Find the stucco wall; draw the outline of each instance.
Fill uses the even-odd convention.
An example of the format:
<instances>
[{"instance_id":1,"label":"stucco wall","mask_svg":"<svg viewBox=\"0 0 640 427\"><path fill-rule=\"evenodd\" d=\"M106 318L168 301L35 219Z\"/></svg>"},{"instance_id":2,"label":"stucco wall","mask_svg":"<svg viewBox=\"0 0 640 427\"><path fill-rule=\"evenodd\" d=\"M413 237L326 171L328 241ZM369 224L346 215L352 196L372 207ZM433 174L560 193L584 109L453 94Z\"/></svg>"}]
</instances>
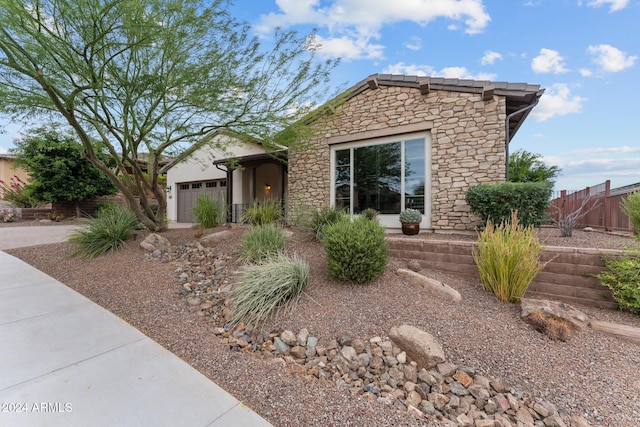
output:
<instances>
[{"instance_id":1,"label":"stucco wall","mask_svg":"<svg viewBox=\"0 0 640 427\"><path fill-rule=\"evenodd\" d=\"M367 89L344 103L337 113L316 123L317 135L305 148L289 152L289 209L311 211L330 205L330 182L331 178L330 157L330 145L406 133L430 131L432 143L431 197L431 222L434 230L448 231L473 229L478 220L470 212L464 198L466 190L471 186L481 183L505 181L505 136L504 125L506 118L504 97L494 96L490 101L482 101L480 94L446 91L433 91L423 96L418 88L391 86L381 86L376 89Z\"/></svg>"},{"instance_id":2,"label":"stucco wall","mask_svg":"<svg viewBox=\"0 0 640 427\"><path fill-rule=\"evenodd\" d=\"M11 179L16 176L26 183L30 182L29 181L29 176L27 172L21 168L15 166L15 160L11 157L4 155L7 157L0 157L0 180L4 181L5 183L9 184Z\"/></svg>"}]
</instances>

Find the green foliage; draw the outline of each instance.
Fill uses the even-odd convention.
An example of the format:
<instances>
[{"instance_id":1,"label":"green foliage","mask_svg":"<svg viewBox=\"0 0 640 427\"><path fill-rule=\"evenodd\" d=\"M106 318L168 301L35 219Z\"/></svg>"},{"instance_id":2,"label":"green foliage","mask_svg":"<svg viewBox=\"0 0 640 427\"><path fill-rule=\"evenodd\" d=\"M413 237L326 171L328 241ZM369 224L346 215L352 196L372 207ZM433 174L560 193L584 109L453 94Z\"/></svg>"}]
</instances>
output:
<instances>
[{"instance_id":1,"label":"green foliage","mask_svg":"<svg viewBox=\"0 0 640 427\"><path fill-rule=\"evenodd\" d=\"M283 251L285 244L285 237L281 227L274 224L266 224L253 227L245 237L239 250L239 257L243 262L252 263L260 262Z\"/></svg>"},{"instance_id":2,"label":"green foliage","mask_svg":"<svg viewBox=\"0 0 640 427\"><path fill-rule=\"evenodd\" d=\"M636 190L628 195L622 200L621 205L622 212L627 215L636 233L636 234L640 234L640 191Z\"/></svg>"},{"instance_id":3,"label":"green foliage","mask_svg":"<svg viewBox=\"0 0 640 427\"><path fill-rule=\"evenodd\" d=\"M326 207L314 212L311 221L311 228L317 240L322 241L324 234L326 228L348 218L348 217L344 210L333 207Z\"/></svg>"},{"instance_id":4,"label":"green foliage","mask_svg":"<svg viewBox=\"0 0 640 427\"><path fill-rule=\"evenodd\" d=\"M240 282L234 285L233 290L232 308L234 313L231 323L235 324L242 321L248 324L256 324L263 321L271 314L280 310L293 308L308 282L309 268L305 262L296 256L290 257L280 254L260 264L246 266Z\"/></svg>"},{"instance_id":5,"label":"green foliage","mask_svg":"<svg viewBox=\"0 0 640 427\"><path fill-rule=\"evenodd\" d=\"M561 169L557 166L548 166L540 160L541 156L538 154L531 153L524 150L518 150L511 153L509 157L509 164L508 173L510 182L547 182L552 188L556 177L561 174Z\"/></svg>"},{"instance_id":6,"label":"green foliage","mask_svg":"<svg viewBox=\"0 0 640 427\"><path fill-rule=\"evenodd\" d=\"M465 198L473 213L479 215L485 224L490 219L495 225L510 220L512 211L517 211L520 223L526 226L532 225L538 227L548 220L546 210L550 203L552 188L548 183L522 183L504 182L506 183L484 184L476 185L468 189Z\"/></svg>"},{"instance_id":7,"label":"green foliage","mask_svg":"<svg viewBox=\"0 0 640 427\"><path fill-rule=\"evenodd\" d=\"M320 60L316 57L319 47L310 36L279 30L269 37L268 48L253 34L250 26L235 19L228 1L102 0L38 0L25 7L25 0L3 0L0 10L0 112L16 122L45 118L70 125L83 146L87 159L106 173L122 192L129 206L149 229L165 228L166 194L157 175L167 155L179 154L186 141L204 141L213 130L227 130L256 137L269 149L276 148L276 129L288 129L286 143L301 141L297 133L314 129L300 125L288 128L336 92L329 90L332 69L338 64L337 60ZM99 150L94 135L107 146L113 169L96 155ZM147 209L150 191L161 205L156 216ZM143 203L136 204L132 188L139 193ZM226 141L213 143L222 150L227 147Z\"/></svg>"},{"instance_id":8,"label":"green foliage","mask_svg":"<svg viewBox=\"0 0 640 427\"><path fill-rule=\"evenodd\" d=\"M377 222L379 213L375 209L371 208L367 208L361 212L361 216L367 220Z\"/></svg>"},{"instance_id":9,"label":"green foliage","mask_svg":"<svg viewBox=\"0 0 640 427\"><path fill-rule=\"evenodd\" d=\"M195 216L199 224L200 228L212 228L221 223L224 219L224 214L223 209L219 201L208 194L202 194L197 197L195 206L192 209Z\"/></svg>"},{"instance_id":10,"label":"green foliage","mask_svg":"<svg viewBox=\"0 0 640 427\"><path fill-rule=\"evenodd\" d=\"M19 208L33 208L39 205L37 198L33 196L33 188L25 183L16 175L14 175L7 184L4 180L0 180L0 199L11 202L14 207Z\"/></svg>"},{"instance_id":11,"label":"green foliage","mask_svg":"<svg viewBox=\"0 0 640 427\"><path fill-rule=\"evenodd\" d=\"M60 132L54 127L42 127L28 131L25 137L15 141L16 164L24 168L29 174L31 181L29 185L35 198L46 202L67 201L76 201L104 195L114 194L117 190L110 180L84 157L82 145L71 136ZM107 156L103 153L95 153L106 161Z\"/></svg>"},{"instance_id":12,"label":"green foliage","mask_svg":"<svg viewBox=\"0 0 640 427\"><path fill-rule=\"evenodd\" d=\"M135 230L140 228L140 224L138 220L131 212L124 208L117 205L117 208L109 208L102 211L94 218L88 219L86 227L76 231L70 236L69 240L74 246L73 255L88 259L94 258L110 251L114 251L122 247L128 236Z\"/></svg>"},{"instance_id":13,"label":"green foliage","mask_svg":"<svg viewBox=\"0 0 640 427\"><path fill-rule=\"evenodd\" d=\"M280 200L268 199L261 203L254 199L253 205L244 212L241 221L255 226L279 222L283 220L282 204Z\"/></svg>"},{"instance_id":14,"label":"green foliage","mask_svg":"<svg viewBox=\"0 0 640 427\"><path fill-rule=\"evenodd\" d=\"M420 223L422 220L422 213L418 210L409 208L400 213L399 220L401 223L412 224Z\"/></svg>"},{"instance_id":15,"label":"green foliage","mask_svg":"<svg viewBox=\"0 0 640 427\"><path fill-rule=\"evenodd\" d=\"M477 245L472 252L474 260L478 268L481 281L485 290L492 292L503 301L516 303L520 301L531 282L546 265L539 260L541 245L532 226L526 226L519 224L517 214L513 212L510 222L504 222L496 227L490 219L486 227L479 235Z\"/></svg>"},{"instance_id":16,"label":"green foliage","mask_svg":"<svg viewBox=\"0 0 640 427\"><path fill-rule=\"evenodd\" d=\"M96 204L96 208L94 213L94 217L105 215L106 215L110 212L114 213L122 207L117 203L113 202L100 202Z\"/></svg>"},{"instance_id":17,"label":"green foliage","mask_svg":"<svg viewBox=\"0 0 640 427\"><path fill-rule=\"evenodd\" d=\"M340 221L326 228L324 233L323 244L326 251L328 263L328 272L333 276L342 281L349 281L357 283L366 283L380 276L386 268L388 261L388 249L385 240L385 229L375 222L362 218L356 218L352 221Z\"/></svg>"},{"instance_id":18,"label":"green foliage","mask_svg":"<svg viewBox=\"0 0 640 427\"><path fill-rule=\"evenodd\" d=\"M608 271L595 275L600 279L601 284L609 288L612 292L613 297L620 308L625 308L636 314L640 314L640 251L637 250L620 258L614 259L603 259Z\"/></svg>"}]
</instances>

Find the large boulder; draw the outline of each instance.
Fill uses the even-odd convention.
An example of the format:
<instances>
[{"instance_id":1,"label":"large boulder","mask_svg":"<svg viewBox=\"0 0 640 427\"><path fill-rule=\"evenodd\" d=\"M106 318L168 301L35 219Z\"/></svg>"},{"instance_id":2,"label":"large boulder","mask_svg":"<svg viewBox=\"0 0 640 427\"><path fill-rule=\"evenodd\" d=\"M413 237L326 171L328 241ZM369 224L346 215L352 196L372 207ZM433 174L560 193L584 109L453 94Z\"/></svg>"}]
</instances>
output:
<instances>
[{"instance_id":1,"label":"large boulder","mask_svg":"<svg viewBox=\"0 0 640 427\"><path fill-rule=\"evenodd\" d=\"M430 369L445 361L444 353L441 346L432 335L415 327L408 325L392 328L389 334L390 339L414 361L416 362L418 366L426 369Z\"/></svg>"},{"instance_id":2,"label":"large boulder","mask_svg":"<svg viewBox=\"0 0 640 427\"><path fill-rule=\"evenodd\" d=\"M153 252L157 250L162 251L167 251L170 249L171 245L168 239L157 234L153 233L147 236L140 244L142 248L150 252Z\"/></svg>"},{"instance_id":3,"label":"large boulder","mask_svg":"<svg viewBox=\"0 0 640 427\"><path fill-rule=\"evenodd\" d=\"M235 234L230 230L224 230L218 231L204 236L199 239L200 243L207 246L213 246L215 243L226 240L232 237Z\"/></svg>"}]
</instances>

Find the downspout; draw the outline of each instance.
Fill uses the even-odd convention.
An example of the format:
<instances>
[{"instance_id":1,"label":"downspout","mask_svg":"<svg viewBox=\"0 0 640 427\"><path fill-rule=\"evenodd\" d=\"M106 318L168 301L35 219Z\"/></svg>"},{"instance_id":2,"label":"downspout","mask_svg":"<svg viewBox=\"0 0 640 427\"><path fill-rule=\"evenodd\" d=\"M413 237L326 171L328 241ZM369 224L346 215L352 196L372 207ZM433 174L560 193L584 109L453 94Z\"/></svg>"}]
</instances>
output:
<instances>
[{"instance_id":1,"label":"downspout","mask_svg":"<svg viewBox=\"0 0 640 427\"><path fill-rule=\"evenodd\" d=\"M505 143L506 159L505 166L506 164L505 177L505 181L509 181L509 148L510 138L509 125L511 117L515 115L531 109L535 107L538 103L541 95L537 95L533 103L521 109L511 113L507 117L505 123L505 132L506 138Z\"/></svg>"},{"instance_id":2,"label":"downspout","mask_svg":"<svg viewBox=\"0 0 640 427\"><path fill-rule=\"evenodd\" d=\"M232 187L233 183L232 176L232 171L228 165L226 165L226 170L221 168L219 164L213 164L217 169L226 173L226 178L227 182L226 189L226 204L225 208L226 212L226 223L229 224L232 222L233 204L232 196L233 192L233 188Z\"/></svg>"}]
</instances>

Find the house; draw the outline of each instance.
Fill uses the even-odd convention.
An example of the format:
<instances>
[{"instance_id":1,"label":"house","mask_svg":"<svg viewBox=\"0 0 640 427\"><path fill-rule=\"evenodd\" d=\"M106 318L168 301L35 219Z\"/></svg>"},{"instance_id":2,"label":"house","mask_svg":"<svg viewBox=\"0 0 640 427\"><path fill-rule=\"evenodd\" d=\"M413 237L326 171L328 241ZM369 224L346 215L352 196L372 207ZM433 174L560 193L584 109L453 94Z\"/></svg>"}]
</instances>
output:
<instances>
[{"instance_id":1,"label":"house","mask_svg":"<svg viewBox=\"0 0 640 427\"><path fill-rule=\"evenodd\" d=\"M227 131L216 131L206 137L203 141L194 145L161 169L159 173L167 173L167 216L170 221L183 222L196 222L192 210L197 198L202 194L208 194L225 206L227 221L238 222L246 208L255 201L259 203L268 200L284 200L287 183L286 150L284 146L275 151L266 149L260 142L247 136Z\"/></svg>"},{"instance_id":2,"label":"house","mask_svg":"<svg viewBox=\"0 0 640 427\"><path fill-rule=\"evenodd\" d=\"M375 74L358 83L348 91L335 113L317 117L310 125L317 129L316 136L303 149L289 152L289 175L288 202L290 209L297 207L310 211L331 205L343 208L355 215L367 208L378 210L381 224L392 230L400 230L399 213L406 208L415 208L423 213L421 229L444 232L471 231L477 222L465 201L465 194L468 188L477 184L506 181L509 143L544 92L538 85L383 74Z\"/></svg>"},{"instance_id":3,"label":"house","mask_svg":"<svg viewBox=\"0 0 640 427\"><path fill-rule=\"evenodd\" d=\"M29 176L27 172L23 169L15 165L15 156L11 154L0 154L0 180L8 184L15 175L21 180L26 183L29 181Z\"/></svg>"},{"instance_id":4,"label":"house","mask_svg":"<svg viewBox=\"0 0 640 427\"><path fill-rule=\"evenodd\" d=\"M168 171L168 187L171 197L177 196L168 209L170 219L187 222L190 201L204 188L225 185L227 201L234 221L240 205L268 197L285 199L289 217L312 212L326 206L336 206L356 215L369 207L378 211L380 223L392 231L401 229L398 214L407 207L422 211L421 229L439 232L464 232L472 230L478 222L464 199L468 187L479 184L506 181L509 143L544 92L538 85L383 74L374 74L358 83L341 96L337 107L318 109L318 113L306 122L313 131L311 139L300 147L287 150L288 164L282 164L265 151L260 143L220 133L214 138L236 138L237 142L229 152L212 150L203 145L173 162Z\"/></svg>"}]
</instances>

